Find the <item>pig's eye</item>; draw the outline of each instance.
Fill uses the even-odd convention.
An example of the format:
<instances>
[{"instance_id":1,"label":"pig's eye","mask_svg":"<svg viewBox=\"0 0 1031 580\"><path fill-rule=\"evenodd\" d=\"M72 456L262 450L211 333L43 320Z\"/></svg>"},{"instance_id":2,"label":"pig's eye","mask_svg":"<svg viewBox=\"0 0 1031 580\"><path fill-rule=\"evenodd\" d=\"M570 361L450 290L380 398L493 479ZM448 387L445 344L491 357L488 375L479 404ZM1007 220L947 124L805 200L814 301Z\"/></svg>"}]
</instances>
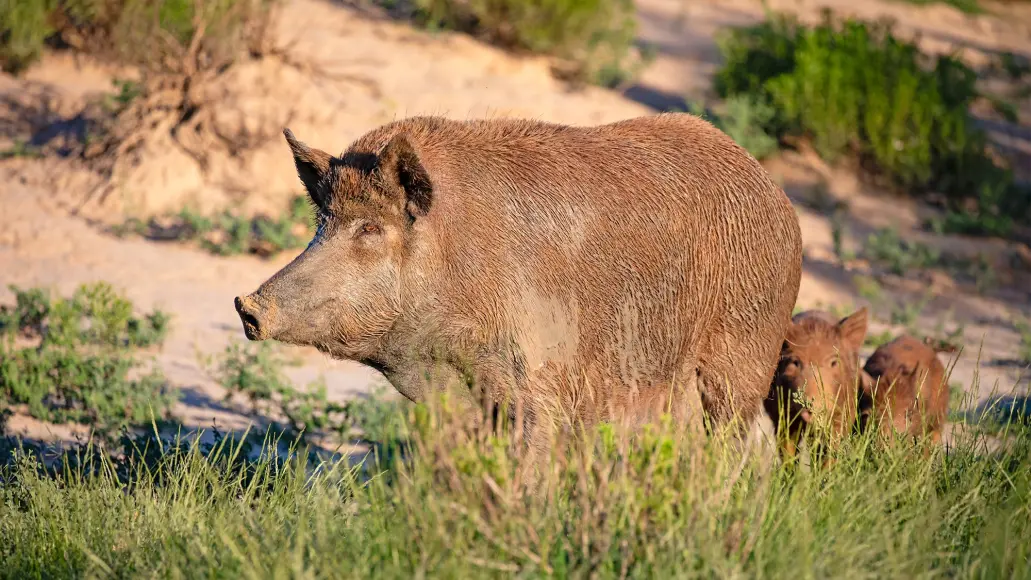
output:
<instances>
[{"instance_id":1,"label":"pig's eye","mask_svg":"<svg viewBox=\"0 0 1031 580\"><path fill-rule=\"evenodd\" d=\"M838 360L836 359L832 359L830 362L831 369L832 368L834 368L838 366Z\"/></svg>"},{"instance_id":2,"label":"pig's eye","mask_svg":"<svg viewBox=\"0 0 1031 580\"><path fill-rule=\"evenodd\" d=\"M373 235L381 233L381 229L379 225L372 223L367 223L362 225L358 231L359 235Z\"/></svg>"}]
</instances>

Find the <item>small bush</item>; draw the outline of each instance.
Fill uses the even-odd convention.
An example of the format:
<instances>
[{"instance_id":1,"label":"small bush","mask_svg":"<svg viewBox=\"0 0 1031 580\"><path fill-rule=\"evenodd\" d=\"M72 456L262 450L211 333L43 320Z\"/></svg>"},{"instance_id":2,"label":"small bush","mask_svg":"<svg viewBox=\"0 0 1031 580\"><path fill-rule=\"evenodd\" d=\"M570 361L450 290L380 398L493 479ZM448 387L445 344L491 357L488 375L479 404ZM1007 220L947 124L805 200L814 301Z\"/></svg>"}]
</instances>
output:
<instances>
[{"instance_id":1,"label":"small bush","mask_svg":"<svg viewBox=\"0 0 1031 580\"><path fill-rule=\"evenodd\" d=\"M822 156L832 160L844 154L855 154L868 170L904 190L919 192L935 189L945 193L954 204L965 199L978 200L978 214L1000 215L1016 195L1010 171L997 165L986 152L987 138L969 116L969 107L980 97L975 72L954 57L943 56L933 60L920 53L914 44L896 39L889 25L866 23L849 19L836 24L827 12L823 25L806 27L791 17L778 15L757 26L734 30L720 40L725 64L716 76L716 89L725 99L741 95L772 105L777 112L761 129L777 138L808 137Z\"/></svg>"},{"instance_id":2,"label":"small bush","mask_svg":"<svg viewBox=\"0 0 1031 580\"><path fill-rule=\"evenodd\" d=\"M392 423L397 413L397 406L385 400L378 391L368 398L356 398L339 404L328 399L326 385L321 378L303 388L296 387L282 371L288 360L270 343L245 343L231 342L219 356L207 358L205 362L210 374L226 389L226 400L235 395L243 395L250 401L251 411L276 420L286 420L282 430L289 436L306 438L311 435L330 433L343 437L353 436L356 429L362 432L366 439L381 441L396 431L396 424Z\"/></svg>"},{"instance_id":3,"label":"small bush","mask_svg":"<svg viewBox=\"0 0 1031 580\"><path fill-rule=\"evenodd\" d=\"M885 228L870 234L862 251L861 256L897 275L904 276L910 273L934 267L941 262L941 254L927 245L917 242L911 242L900 237L897 231L892 228Z\"/></svg>"},{"instance_id":4,"label":"small bush","mask_svg":"<svg viewBox=\"0 0 1031 580\"><path fill-rule=\"evenodd\" d=\"M942 4L951 6L967 14L979 14L984 12L979 0L899 0L911 4L924 6L925 5Z\"/></svg>"},{"instance_id":5,"label":"small bush","mask_svg":"<svg viewBox=\"0 0 1031 580\"><path fill-rule=\"evenodd\" d=\"M893 332L889 329L877 334L868 334L864 340L864 346L877 348L894 340L895 336Z\"/></svg>"},{"instance_id":6,"label":"small bush","mask_svg":"<svg viewBox=\"0 0 1031 580\"><path fill-rule=\"evenodd\" d=\"M420 19L427 25L464 31L505 47L552 55L564 61L562 75L608 86L619 84L639 65L640 58L633 44L636 36L636 21L632 0L414 0Z\"/></svg>"},{"instance_id":7,"label":"small bush","mask_svg":"<svg viewBox=\"0 0 1031 580\"><path fill-rule=\"evenodd\" d=\"M0 69L6 72L15 72L23 69L38 58L45 41L54 31L48 19L51 11L50 4L47 0L0 0Z\"/></svg>"},{"instance_id":8,"label":"small bush","mask_svg":"<svg viewBox=\"0 0 1031 580\"><path fill-rule=\"evenodd\" d=\"M1020 362L1031 365L1031 321L1025 320L1019 320L1014 324L1020 336L1020 341L1018 346L1017 357Z\"/></svg>"},{"instance_id":9,"label":"small bush","mask_svg":"<svg viewBox=\"0 0 1031 580\"><path fill-rule=\"evenodd\" d=\"M47 42L66 45L124 63L156 70L174 69L178 73L183 66L194 66L199 62L208 62L217 66L244 50L263 32L264 20L272 0L0 0L0 57L4 71L17 72L36 59Z\"/></svg>"},{"instance_id":10,"label":"small bush","mask_svg":"<svg viewBox=\"0 0 1031 580\"><path fill-rule=\"evenodd\" d=\"M142 222L131 218L111 231L120 236L134 234L157 240L172 239L199 243L204 249L212 253L225 256L249 253L267 257L289 249L303 248L314 234L315 215L307 196L296 196L290 203L287 212L277 218L262 216L246 218L227 210L212 218L201 215L189 209L184 209L173 215Z\"/></svg>"},{"instance_id":11,"label":"small bush","mask_svg":"<svg viewBox=\"0 0 1031 580\"><path fill-rule=\"evenodd\" d=\"M134 316L131 302L120 296L106 282L81 286L69 299L51 300L48 292L38 288L24 291L16 287L11 288L16 296L16 305L0 307L0 403L7 405L25 404L33 417L53 422L82 421L107 431L126 424L138 424L167 413L176 398L157 369L144 369L134 355L139 348L161 344L168 330L169 316L157 310L141 317Z\"/></svg>"},{"instance_id":12,"label":"small bush","mask_svg":"<svg viewBox=\"0 0 1031 580\"><path fill-rule=\"evenodd\" d=\"M777 113L768 102L757 99L750 95L734 95L727 99L720 114L712 114L695 103L688 103L689 108L694 114L708 118L714 125L725 133L757 159L762 160L777 151L779 145L777 139L769 135L764 128L768 126Z\"/></svg>"},{"instance_id":13,"label":"small bush","mask_svg":"<svg viewBox=\"0 0 1031 580\"><path fill-rule=\"evenodd\" d=\"M211 373L226 390L226 399L236 394L242 394L249 399L253 411L269 417L286 419L286 432L295 435L309 435L326 429L345 435L350 426L343 415L347 407L328 401L325 382L317 381L304 389L296 389L281 371L285 362L270 343L261 343L254 345L232 342L217 360L209 362Z\"/></svg>"}]
</instances>

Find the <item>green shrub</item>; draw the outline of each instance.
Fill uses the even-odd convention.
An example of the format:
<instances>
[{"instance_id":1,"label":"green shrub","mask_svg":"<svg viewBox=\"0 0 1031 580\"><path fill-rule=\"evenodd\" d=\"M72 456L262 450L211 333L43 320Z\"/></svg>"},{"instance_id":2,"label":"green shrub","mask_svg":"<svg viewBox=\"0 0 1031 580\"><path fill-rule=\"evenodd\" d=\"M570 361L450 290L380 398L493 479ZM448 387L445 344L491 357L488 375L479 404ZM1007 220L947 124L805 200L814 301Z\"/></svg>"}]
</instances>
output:
<instances>
[{"instance_id":1,"label":"green shrub","mask_svg":"<svg viewBox=\"0 0 1031 580\"><path fill-rule=\"evenodd\" d=\"M414 0L420 19L428 25L468 32L505 47L556 56L566 63L565 75L604 85L618 84L638 64L635 55L636 19L632 0Z\"/></svg>"},{"instance_id":2,"label":"green shrub","mask_svg":"<svg viewBox=\"0 0 1031 580\"><path fill-rule=\"evenodd\" d=\"M869 235L861 254L865 258L878 265L884 267L896 275L903 276L909 273L934 267L940 263L942 255L934 249L924 244L917 242L911 242L900 237L897 231L892 228L884 228Z\"/></svg>"},{"instance_id":3,"label":"green shrub","mask_svg":"<svg viewBox=\"0 0 1031 580\"><path fill-rule=\"evenodd\" d=\"M1017 359L1024 364L1031 364L1031 321L1023 320L1019 320L1014 324L1020 336L1020 340L1017 353Z\"/></svg>"},{"instance_id":4,"label":"green shrub","mask_svg":"<svg viewBox=\"0 0 1031 580\"><path fill-rule=\"evenodd\" d=\"M325 382L321 378L303 388L298 388L284 375L283 368L288 362L272 343L240 343L235 341L230 343L220 355L206 358L205 365L211 374L226 390L226 400L235 395L243 395L249 400L251 411L276 420L284 419L283 430L289 436L306 438L311 435L330 433L343 437L355 435L355 430L361 431L364 438L382 442L398 430L395 420L400 402L390 402L378 391L367 398L360 397L339 403L328 400Z\"/></svg>"},{"instance_id":5,"label":"green shrub","mask_svg":"<svg viewBox=\"0 0 1031 580\"><path fill-rule=\"evenodd\" d=\"M18 72L38 58L45 41L54 31L48 19L51 10L52 0L0 0L0 68L6 72Z\"/></svg>"},{"instance_id":6,"label":"green shrub","mask_svg":"<svg viewBox=\"0 0 1031 580\"><path fill-rule=\"evenodd\" d=\"M778 140L767 133L765 129L777 114L774 108L767 102L746 94L730 96L723 105L721 113L715 114L696 103L689 102L688 107L692 113L709 119L714 125L725 133L757 159L762 160L778 150Z\"/></svg>"},{"instance_id":7,"label":"green shrub","mask_svg":"<svg viewBox=\"0 0 1031 580\"><path fill-rule=\"evenodd\" d=\"M0 0L0 57L5 71L18 72L37 58L46 42L53 41L125 63L159 70L172 69L177 73L204 63L218 67L246 48L263 32L264 20L272 0ZM195 53L189 52L196 36Z\"/></svg>"},{"instance_id":8,"label":"green shrub","mask_svg":"<svg viewBox=\"0 0 1031 580\"><path fill-rule=\"evenodd\" d=\"M292 199L286 212L277 218L260 215L252 218L243 217L227 209L215 217L207 217L186 208L174 215L150 219L145 223L133 218L114 228L113 233L122 236L132 233L153 239L173 239L196 242L207 251L224 256L248 253L268 257L289 249L303 248L314 233L315 214L307 197L302 195Z\"/></svg>"},{"instance_id":9,"label":"green shrub","mask_svg":"<svg viewBox=\"0 0 1031 580\"><path fill-rule=\"evenodd\" d=\"M954 203L964 199L978 199L980 214L999 214L1016 194L1010 172L996 165L986 152L987 136L975 126L968 109L981 95L976 87L976 73L954 57L943 56L933 60L920 53L914 44L896 39L890 25L866 23L850 19L835 24L828 13L820 26L805 27L789 16L777 15L754 27L733 30L720 40L725 63L716 76L716 89L725 98L743 95L772 105L778 113L762 126L767 133L782 139L789 136L809 137L820 154L830 160L847 153L856 155L866 168L900 188L918 193L932 189L946 193Z\"/></svg>"},{"instance_id":10,"label":"green shrub","mask_svg":"<svg viewBox=\"0 0 1031 580\"><path fill-rule=\"evenodd\" d=\"M286 432L295 435L309 435L327 429L343 434L349 429L349 424L340 415L346 412L346 408L328 400L325 382L321 380L311 384L305 389L296 389L281 371L285 362L271 343L243 344L231 342L217 359L209 362L210 372L226 390L227 400L235 394L242 394L248 398L254 412L275 418L283 417L286 421Z\"/></svg>"},{"instance_id":11,"label":"green shrub","mask_svg":"<svg viewBox=\"0 0 1031 580\"><path fill-rule=\"evenodd\" d=\"M0 308L0 403L6 405L25 404L31 415L43 420L58 422L70 421L83 422L108 430L127 424L137 424L167 413L175 399L158 369L145 369L135 357L135 351L143 347L161 344L168 330L169 316L158 310L141 317L134 316L131 302L120 296L106 283L82 285L70 298L52 301L48 292L38 288L25 291L11 287L16 296L15 306Z\"/></svg>"},{"instance_id":12,"label":"green shrub","mask_svg":"<svg viewBox=\"0 0 1031 580\"><path fill-rule=\"evenodd\" d=\"M925 5L942 4L951 6L967 14L979 14L984 12L979 0L900 0L911 4L924 6Z\"/></svg>"}]
</instances>

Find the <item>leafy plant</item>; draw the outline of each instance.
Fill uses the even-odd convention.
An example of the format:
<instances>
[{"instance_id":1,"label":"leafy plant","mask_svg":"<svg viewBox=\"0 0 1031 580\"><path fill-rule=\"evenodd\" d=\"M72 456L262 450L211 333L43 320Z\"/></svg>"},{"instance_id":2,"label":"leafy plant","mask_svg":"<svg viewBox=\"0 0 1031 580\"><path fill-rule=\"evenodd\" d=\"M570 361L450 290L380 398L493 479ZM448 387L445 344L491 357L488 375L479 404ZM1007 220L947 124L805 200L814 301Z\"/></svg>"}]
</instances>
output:
<instances>
[{"instance_id":1,"label":"leafy plant","mask_svg":"<svg viewBox=\"0 0 1031 580\"><path fill-rule=\"evenodd\" d=\"M768 103L750 95L734 95L727 99L722 114L714 116L712 120L715 126L726 133L753 156L757 159L762 160L777 151L779 145L777 139L769 135L764 129L772 120L776 113L773 107Z\"/></svg>"},{"instance_id":2,"label":"leafy plant","mask_svg":"<svg viewBox=\"0 0 1031 580\"><path fill-rule=\"evenodd\" d=\"M217 359L209 358L206 362L212 375L226 390L226 400L239 393L249 400L253 412L276 418L283 418L287 421L285 427L288 433L309 435L323 429L346 433L350 426L346 419L338 416L346 412L346 408L328 401L324 382L316 381L303 390L295 388L282 371L285 361L270 343L244 344L233 341Z\"/></svg>"},{"instance_id":3,"label":"leafy plant","mask_svg":"<svg viewBox=\"0 0 1031 580\"><path fill-rule=\"evenodd\" d=\"M1031 322L1024 320L1017 320L1015 326L1020 336L1020 338L1017 355L1019 360L1026 364L1031 364Z\"/></svg>"},{"instance_id":4,"label":"leafy plant","mask_svg":"<svg viewBox=\"0 0 1031 580\"><path fill-rule=\"evenodd\" d=\"M928 293L918 300L910 302L903 302L896 304L891 313L890 320L891 324L903 325L911 332L915 332L915 326L918 321L919 317L933 298L932 294Z\"/></svg>"},{"instance_id":5,"label":"leafy plant","mask_svg":"<svg viewBox=\"0 0 1031 580\"><path fill-rule=\"evenodd\" d=\"M314 212L306 196L294 196L284 214L276 218L266 216L244 217L227 210L214 217L208 217L186 208L173 215L160 218L152 218L145 223L135 219L130 219L112 230L115 235L123 236L133 234L157 240L174 240L195 242L209 252L224 256L248 253L268 257L289 249L303 248L314 233Z\"/></svg>"},{"instance_id":6,"label":"leafy plant","mask_svg":"<svg viewBox=\"0 0 1031 580\"><path fill-rule=\"evenodd\" d=\"M26 290L11 286L15 296L15 305L0 307L0 403L7 405L27 405L30 415L44 420L85 422L108 432L123 425L140 423L168 412L176 398L159 371L141 366L134 353L140 348L161 344L169 329L169 316L158 309L139 318L134 316L132 304L106 283L81 285L70 298L51 300L49 293L41 288Z\"/></svg>"},{"instance_id":7,"label":"leafy plant","mask_svg":"<svg viewBox=\"0 0 1031 580\"><path fill-rule=\"evenodd\" d=\"M564 63L555 71L565 77L610 86L616 85L632 75L649 56L635 48L636 22L632 0L414 0L418 20L429 27L452 29L470 33L505 47L556 56Z\"/></svg>"},{"instance_id":8,"label":"leafy plant","mask_svg":"<svg viewBox=\"0 0 1031 580\"><path fill-rule=\"evenodd\" d=\"M192 46L195 54L203 56L202 62L222 62L233 53L243 50L260 32L270 4L269 0L67 0L0 0L0 63L6 72L18 72L36 60L46 43L63 44L117 61L159 70L173 68L177 70Z\"/></svg>"},{"instance_id":9,"label":"leafy plant","mask_svg":"<svg viewBox=\"0 0 1031 580\"><path fill-rule=\"evenodd\" d=\"M890 329L888 329L876 334L868 334L864 339L864 346L877 348L892 341L895 337L893 333Z\"/></svg>"},{"instance_id":10,"label":"leafy plant","mask_svg":"<svg viewBox=\"0 0 1031 580\"><path fill-rule=\"evenodd\" d=\"M54 31L48 20L52 2L47 0L0 0L0 67L5 72L18 72L37 59L46 39Z\"/></svg>"},{"instance_id":11,"label":"leafy plant","mask_svg":"<svg viewBox=\"0 0 1031 580\"><path fill-rule=\"evenodd\" d=\"M380 440L398 433L396 418L398 411L397 404L385 398L380 390L367 397L358 397L339 404L329 400L325 383L321 378L303 388L296 387L286 376L283 370L288 363L287 357L270 343L241 343L233 341L218 357L207 357L205 364L211 374L226 390L227 400L236 395L244 395L249 401L252 411L277 420L284 419L283 430L289 435L307 437L322 433L332 433L344 437L353 436L356 430L361 431L366 439Z\"/></svg>"},{"instance_id":12,"label":"leafy plant","mask_svg":"<svg viewBox=\"0 0 1031 580\"><path fill-rule=\"evenodd\" d=\"M930 268L939 264L941 259L940 253L925 244L908 241L900 237L897 231L893 228L885 228L870 234L862 251L862 256L867 259L888 269L891 273L902 276L910 272Z\"/></svg>"},{"instance_id":13,"label":"leafy plant","mask_svg":"<svg viewBox=\"0 0 1031 580\"><path fill-rule=\"evenodd\" d=\"M975 72L954 57L942 56L932 60L919 52L915 44L896 39L890 25L867 23L851 19L835 22L828 11L822 24L809 28L792 17L777 14L757 26L733 30L720 40L725 64L716 75L716 88L725 99L744 94L757 102L768 102L777 112L761 129L773 137L808 137L822 156L832 160L847 153L856 156L868 170L902 189L919 193L935 189L948 195L953 203L973 197L979 201L980 215L999 215L999 205L1006 206L1019 197L1009 171L996 165L986 152L987 136L971 120L968 108L983 95L977 89Z\"/></svg>"}]
</instances>

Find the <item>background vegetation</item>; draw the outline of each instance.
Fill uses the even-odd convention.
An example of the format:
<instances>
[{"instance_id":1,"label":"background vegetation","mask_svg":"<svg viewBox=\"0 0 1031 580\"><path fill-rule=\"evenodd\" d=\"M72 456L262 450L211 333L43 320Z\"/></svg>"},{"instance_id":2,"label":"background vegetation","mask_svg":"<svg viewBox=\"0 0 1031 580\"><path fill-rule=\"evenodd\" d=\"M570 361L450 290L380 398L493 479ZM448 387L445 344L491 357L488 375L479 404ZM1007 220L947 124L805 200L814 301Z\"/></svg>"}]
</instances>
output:
<instances>
[{"instance_id":1,"label":"background vegetation","mask_svg":"<svg viewBox=\"0 0 1031 580\"><path fill-rule=\"evenodd\" d=\"M218 66L235 58L240 50L249 48L263 36L270 0L0 0L0 64L5 72L18 72L36 60L46 45L69 47L123 63L159 70L177 70L199 64Z\"/></svg>"},{"instance_id":2,"label":"background vegetation","mask_svg":"<svg viewBox=\"0 0 1031 580\"><path fill-rule=\"evenodd\" d=\"M897 39L889 25L849 20L835 21L828 12L823 23L809 28L791 17L778 14L758 25L730 31L720 44L725 63L716 75L716 92L728 99L731 134L760 158L774 151L770 141L785 143L805 137L822 157L834 161L850 155L861 170L900 191L919 195L933 191L946 195L951 212L942 227L949 231L1006 235L1016 219L1027 223L1031 206L1031 193L1013 180L1012 173L991 154L987 137L971 116L970 108L980 99L990 100L1003 114L1012 117L1010 106L979 90L976 72L955 57L941 56L933 59L921 54L915 44Z\"/></svg>"},{"instance_id":3,"label":"background vegetation","mask_svg":"<svg viewBox=\"0 0 1031 580\"><path fill-rule=\"evenodd\" d=\"M134 316L132 303L114 292L109 284L98 283L81 286L70 298L53 300L46 290L39 288L27 290L11 287L16 296L16 305L0 307L0 408L8 409L15 405L25 405L31 416L51 422L74 421L89 424L104 432L165 416L175 399L159 370L141 362L136 354L147 347L160 344L168 330L169 316L158 309L141 317Z\"/></svg>"}]
</instances>

